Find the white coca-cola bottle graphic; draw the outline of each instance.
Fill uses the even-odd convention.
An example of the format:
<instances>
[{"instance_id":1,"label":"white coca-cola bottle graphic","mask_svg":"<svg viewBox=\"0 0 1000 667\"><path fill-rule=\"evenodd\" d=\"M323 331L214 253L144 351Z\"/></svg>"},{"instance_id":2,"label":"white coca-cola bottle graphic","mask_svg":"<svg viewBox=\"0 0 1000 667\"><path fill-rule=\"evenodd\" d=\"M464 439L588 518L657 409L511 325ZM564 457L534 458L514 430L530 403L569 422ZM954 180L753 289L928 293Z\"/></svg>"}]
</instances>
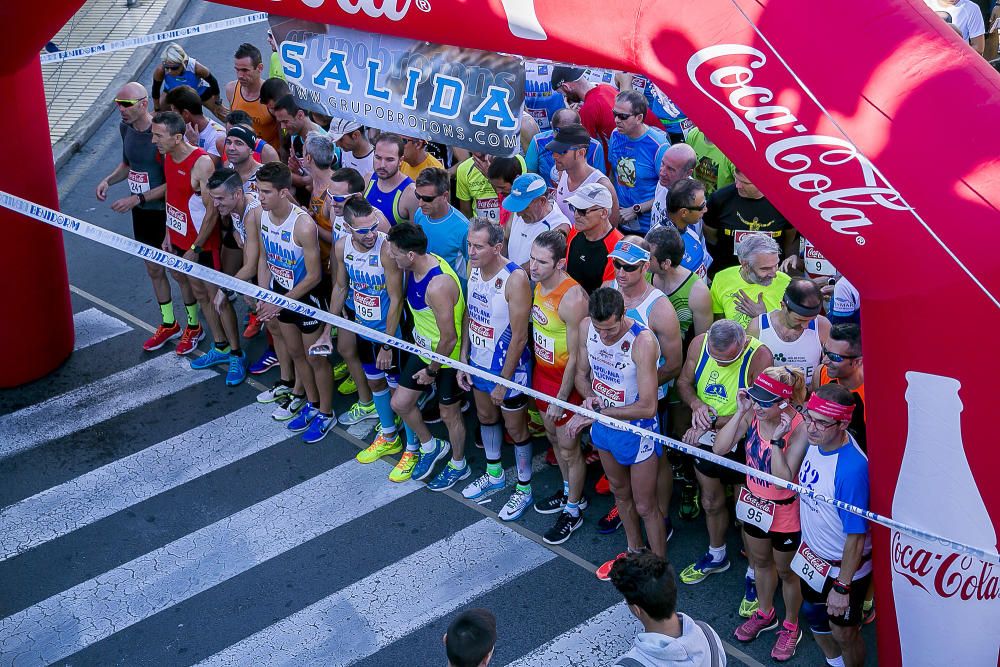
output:
<instances>
[{"instance_id":1,"label":"white coca-cola bottle graphic","mask_svg":"<svg viewBox=\"0 0 1000 667\"><path fill-rule=\"evenodd\" d=\"M927 542L893 531L891 542L892 584L901 647L902 663L905 667L950 665L995 667L1000 655L1000 567L954 551L942 544ZM892 506L893 519L947 538L995 552L998 537L971 471L963 444L960 419L963 406L958 394L961 384L953 378L907 371L908 434Z\"/></svg>"}]
</instances>

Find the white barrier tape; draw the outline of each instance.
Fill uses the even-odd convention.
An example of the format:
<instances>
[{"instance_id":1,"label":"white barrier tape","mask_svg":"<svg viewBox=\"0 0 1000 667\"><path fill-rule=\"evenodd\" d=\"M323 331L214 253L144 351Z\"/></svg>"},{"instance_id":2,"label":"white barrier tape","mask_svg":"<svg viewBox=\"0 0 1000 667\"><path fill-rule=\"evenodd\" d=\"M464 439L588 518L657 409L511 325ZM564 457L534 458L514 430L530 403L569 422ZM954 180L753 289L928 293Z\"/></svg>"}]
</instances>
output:
<instances>
[{"instance_id":1,"label":"white barrier tape","mask_svg":"<svg viewBox=\"0 0 1000 667\"><path fill-rule=\"evenodd\" d=\"M900 523L890 518L817 493L810 489L673 439L591 411L542 393L391 336L248 283L84 221L0 190L0 206L4 207L55 227L199 279L332 325L438 362L582 415L613 428L649 438L676 450L828 504L863 517L870 521L926 541L937 543L953 551L970 555L983 561L1000 565L1000 554L956 541Z\"/></svg>"},{"instance_id":2,"label":"white barrier tape","mask_svg":"<svg viewBox=\"0 0 1000 667\"><path fill-rule=\"evenodd\" d=\"M195 35L205 34L241 26L263 22L267 21L268 13L260 12L168 31L123 39L110 42L49 53L41 54L40 59L42 64L80 58L102 53L106 53L178 39Z\"/></svg>"}]
</instances>

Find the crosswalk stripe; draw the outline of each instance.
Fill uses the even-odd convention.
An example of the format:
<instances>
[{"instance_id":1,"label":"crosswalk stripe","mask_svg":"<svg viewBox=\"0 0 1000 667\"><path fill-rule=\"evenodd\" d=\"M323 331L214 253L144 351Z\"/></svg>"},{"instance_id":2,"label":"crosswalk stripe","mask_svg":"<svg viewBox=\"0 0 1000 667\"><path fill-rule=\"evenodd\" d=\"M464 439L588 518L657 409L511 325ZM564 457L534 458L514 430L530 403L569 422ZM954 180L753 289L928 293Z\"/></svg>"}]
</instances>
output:
<instances>
[{"instance_id":1,"label":"crosswalk stripe","mask_svg":"<svg viewBox=\"0 0 1000 667\"><path fill-rule=\"evenodd\" d=\"M16 664L52 663L217 585L291 549L423 487L414 481L394 485L386 480L390 465L382 462L362 466L352 460L120 566L0 620L0 653Z\"/></svg>"},{"instance_id":2,"label":"crosswalk stripe","mask_svg":"<svg viewBox=\"0 0 1000 667\"><path fill-rule=\"evenodd\" d=\"M171 353L162 355L66 393L0 417L0 460L50 441L79 431L186 388L213 378L222 383L218 374L211 371L191 371L188 360Z\"/></svg>"},{"instance_id":3,"label":"crosswalk stripe","mask_svg":"<svg viewBox=\"0 0 1000 667\"><path fill-rule=\"evenodd\" d=\"M20 501L0 510L0 524L5 538L0 542L0 562L54 539L281 442L292 435L283 425L275 423L269 415L273 407L253 404L204 424Z\"/></svg>"},{"instance_id":4,"label":"crosswalk stripe","mask_svg":"<svg viewBox=\"0 0 1000 667\"><path fill-rule=\"evenodd\" d=\"M78 351L132 330L132 328L117 318L111 316L96 308L89 309L75 313L73 317L75 334L74 351Z\"/></svg>"},{"instance_id":5,"label":"crosswalk stripe","mask_svg":"<svg viewBox=\"0 0 1000 667\"><path fill-rule=\"evenodd\" d=\"M507 667L536 667L541 664L550 667L577 667L581 665L609 665L631 648L633 638L644 629L622 601L550 641L508 665Z\"/></svg>"},{"instance_id":6,"label":"crosswalk stripe","mask_svg":"<svg viewBox=\"0 0 1000 667\"><path fill-rule=\"evenodd\" d=\"M254 634L200 663L200 667L214 667L244 665L346 665L370 656L417 629L447 614L483 594L553 559L554 554L491 519L484 519L397 562L382 569Z\"/></svg>"}]
</instances>

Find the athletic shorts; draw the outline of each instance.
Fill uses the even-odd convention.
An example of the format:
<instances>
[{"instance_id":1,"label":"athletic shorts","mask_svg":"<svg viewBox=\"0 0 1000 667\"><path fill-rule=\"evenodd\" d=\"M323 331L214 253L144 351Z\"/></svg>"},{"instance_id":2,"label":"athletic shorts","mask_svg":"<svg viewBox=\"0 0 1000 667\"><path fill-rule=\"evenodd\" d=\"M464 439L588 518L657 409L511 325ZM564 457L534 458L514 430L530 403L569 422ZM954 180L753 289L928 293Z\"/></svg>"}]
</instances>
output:
<instances>
[{"instance_id":1,"label":"athletic shorts","mask_svg":"<svg viewBox=\"0 0 1000 667\"><path fill-rule=\"evenodd\" d=\"M221 260L218 247L214 249L205 249L198 255L197 264L216 270L221 270ZM182 249L175 245L171 244L172 254L183 257L187 250Z\"/></svg>"},{"instance_id":2,"label":"athletic shorts","mask_svg":"<svg viewBox=\"0 0 1000 667\"><path fill-rule=\"evenodd\" d=\"M507 388L504 395L504 408L511 410L517 410L527 405L527 399L521 391ZM516 368L512 381L522 386L530 386L530 367L523 363ZM497 384L477 375L471 375L472 383L474 389L484 393L489 394L496 388ZM495 375L500 375L500 369L485 369L471 361L468 364L478 371L488 372Z\"/></svg>"},{"instance_id":3,"label":"athletic shorts","mask_svg":"<svg viewBox=\"0 0 1000 667\"><path fill-rule=\"evenodd\" d=\"M230 216L224 216L228 222L224 221L221 223L222 237L222 246L234 250L240 250L241 248L235 235L235 231Z\"/></svg>"},{"instance_id":4,"label":"athletic shorts","mask_svg":"<svg viewBox=\"0 0 1000 667\"><path fill-rule=\"evenodd\" d=\"M551 396L556 396L561 386L546 376L536 370L532 375L532 388L537 391L545 393ZM575 405L582 405L582 397L578 394L574 388L569 397L565 402ZM564 426L572 417L574 413L567 411L563 411L562 417L555 422L555 426ZM538 411L544 415L549 406L549 402L535 398L535 403Z\"/></svg>"},{"instance_id":5,"label":"athletic shorts","mask_svg":"<svg viewBox=\"0 0 1000 667\"><path fill-rule=\"evenodd\" d=\"M662 454L662 444L650 438L613 428L596 421L591 427L591 439L594 446L612 454L618 463L624 466L629 466L641 463L654 455L658 457ZM656 419L649 419L631 423L648 430L656 430Z\"/></svg>"},{"instance_id":6,"label":"athletic shorts","mask_svg":"<svg viewBox=\"0 0 1000 667\"><path fill-rule=\"evenodd\" d=\"M864 576L852 581L849 595L849 606L846 614L835 616L826 613L826 603L829 592L833 588L834 577L828 577L821 593L816 592L804 581L800 580L803 597L804 601L821 609L823 614L830 623L843 627L850 627L861 626L863 619L863 604L872 579L872 573L870 572ZM821 631L821 623L817 624L815 618L809 618L810 628Z\"/></svg>"},{"instance_id":7,"label":"athletic shorts","mask_svg":"<svg viewBox=\"0 0 1000 667\"><path fill-rule=\"evenodd\" d=\"M311 334L318 330L323 324L320 320L286 309L281 309L277 317L278 321L287 324L293 324L304 334ZM329 307L329 298L331 287L328 280L324 279L306 295L298 300L318 310L326 311ZM270 290L283 295L289 291L272 280Z\"/></svg>"},{"instance_id":8,"label":"athletic shorts","mask_svg":"<svg viewBox=\"0 0 1000 667\"><path fill-rule=\"evenodd\" d=\"M789 532L778 532L770 531L766 533L754 525L744 523L742 529L747 536L757 539L764 540L770 540L774 551L789 553L797 550L801 541L801 531Z\"/></svg>"},{"instance_id":9,"label":"athletic shorts","mask_svg":"<svg viewBox=\"0 0 1000 667\"><path fill-rule=\"evenodd\" d=\"M439 368L435 382L439 403L443 405L453 405L461 401L464 393L458 383L456 368ZM399 377L399 386L416 391L423 391L429 387L420 384L412 377L422 369L428 368L429 364L416 355L407 353L403 362Z\"/></svg>"},{"instance_id":10,"label":"athletic shorts","mask_svg":"<svg viewBox=\"0 0 1000 667\"><path fill-rule=\"evenodd\" d=\"M745 484L747 474L738 472L700 458L695 457L694 465L697 471L707 477L718 479L725 485L738 484ZM741 439L735 451L724 455L724 458L746 466L745 442ZM711 453L712 445L699 445L699 449Z\"/></svg>"},{"instance_id":11,"label":"athletic shorts","mask_svg":"<svg viewBox=\"0 0 1000 667\"><path fill-rule=\"evenodd\" d=\"M135 240L158 249L161 249L166 233L166 212L162 209L147 209L136 207L131 209L133 228L133 236Z\"/></svg>"}]
</instances>

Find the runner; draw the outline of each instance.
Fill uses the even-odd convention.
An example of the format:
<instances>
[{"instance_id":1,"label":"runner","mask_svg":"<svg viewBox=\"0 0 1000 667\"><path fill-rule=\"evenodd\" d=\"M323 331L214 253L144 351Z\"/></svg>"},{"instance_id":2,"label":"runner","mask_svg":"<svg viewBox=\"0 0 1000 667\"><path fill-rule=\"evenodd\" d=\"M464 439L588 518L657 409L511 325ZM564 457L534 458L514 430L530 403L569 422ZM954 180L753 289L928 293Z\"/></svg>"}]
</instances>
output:
<instances>
[{"instance_id":1,"label":"runner","mask_svg":"<svg viewBox=\"0 0 1000 667\"><path fill-rule=\"evenodd\" d=\"M221 125L208 119L204 114L202 100L194 89L186 85L181 85L168 92L165 97L165 107L180 114L187 126L185 137L188 142L206 151L210 155L218 167L221 163L220 146L224 141L226 132Z\"/></svg>"},{"instance_id":2,"label":"runner","mask_svg":"<svg viewBox=\"0 0 1000 667\"><path fill-rule=\"evenodd\" d=\"M686 179L675 184L667 195L665 225L674 227L681 235L684 245L684 253L681 264L685 268L696 273L701 278L706 278L709 267L714 259L706 250L704 243L698 232L706 206L705 188L703 182L693 179Z\"/></svg>"},{"instance_id":3,"label":"runner","mask_svg":"<svg viewBox=\"0 0 1000 667\"><path fill-rule=\"evenodd\" d=\"M399 386L392 398L391 407L418 439L419 447L408 434L406 450L389 477L391 481L422 480L430 476L436 463L446 458L451 450L451 460L427 485L431 491L445 491L472 474L464 458L466 431L461 411L462 396L455 369L411 353L402 364ZM406 301L413 320L413 340L420 347L457 360L461 349L461 325L466 306L458 278L446 261L427 252L427 236L420 227L411 223L401 223L390 230L388 236L390 256L402 270L408 272L406 287ZM441 416L447 427L451 443L432 436L417 407L419 397L432 384L436 386Z\"/></svg>"},{"instance_id":4,"label":"runner","mask_svg":"<svg viewBox=\"0 0 1000 667\"><path fill-rule=\"evenodd\" d=\"M291 175L287 166L280 163L269 163L256 172L261 206L261 236L262 244L257 273L258 285L319 309L326 309L330 287L322 283L317 226L303 210L292 204L289 194ZM306 354L309 347L318 340L323 328L319 320L262 301L257 308L258 317L264 321L278 319L282 339L287 347L295 371L296 383L305 394L293 392L279 399L279 409L273 416L280 421L288 421L287 429L301 434L303 441L311 444L323 439L335 422L332 405L332 374L327 356L319 354Z\"/></svg>"},{"instance_id":5,"label":"runner","mask_svg":"<svg viewBox=\"0 0 1000 667\"><path fill-rule=\"evenodd\" d=\"M571 124L556 130L554 139L546 146L552 155L556 169L560 172L555 193L555 202L569 220L573 221L573 214L568 201L578 190L592 183L600 183L612 194L612 205L610 211L610 223L616 227L620 221L618 202L613 183L604 173L590 164L587 158L591 138L586 129L580 124Z\"/></svg>"},{"instance_id":6,"label":"runner","mask_svg":"<svg viewBox=\"0 0 1000 667\"><path fill-rule=\"evenodd\" d=\"M750 235L741 240L737 250L740 266L721 270L712 281L711 290L713 313L716 319L726 318L736 321L746 328L754 318L778 307L790 280L789 276L777 269L779 261L779 249L776 241L770 237L759 235Z\"/></svg>"},{"instance_id":7,"label":"runner","mask_svg":"<svg viewBox=\"0 0 1000 667\"><path fill-rule=\"evenodd\" d=\"M359 172L366 183L374 172L374 147L368 139L365 127L356 122L338 118L332 120L329 131L331 136L341 150L341 163L344 168L352 168Z\"/></svg>"},{"instance_id":8,"label":"runner","mask_svg":"<svg viewBox=\"0 0 1000 667\"><path fill-rule=\"evenodd\" d=\"M565 272L567 239L558 231L550 230L537 236L531 246L530 276L534 284L532 316L535 364L532 375L532 388L570 403L579 404L583 400L575 388L575 376L580 350L580 324L587 313L589 299L582 287ZM542 538L547 544L563 544L583 522L582 512L589 504L583 492L586 475L586 466L580 447L579 436L571 438L565 426L572 415L557 406L535 398L538 410L542 413L547 436L553 446L562 479L562 488L550 497L535 503L534 509L541 514L560 513L555 524Z\"/></svg>"},{"instance_id":9,"label":"runner","mask_svg":"<svg viewBox=\"0 0 1000 667\"><path fill-rule=\"evenodd\" d=\"M288 143L288 156L287 163L291 172L297 198L304 200L302 192L310 188L311 178L305 164L306 154L305 142L308 136L313 133L325 135L326 131L312 121L307 112L298 105L294 97L290 94L282 97L275 102L272 113ZM337 152L335 147L331 164L337 162ZM329 245L327 245L326 259L329 259ZM328 262L322 266L328 267Z\"/></svg>"},{"instance_id":10,"label":"runner","mask_svg":"<svg viewBox=\"0 0 1000 667\"><path fill-rule=\"evenodd\" d=\"M403 159L400 165L400 170L408 177L416 181L419 175L424 169L431 168L444 169L443 163L427 151L428 142L423 139L403 136L402 138L405 145Z\"/></svg>"},{"instance_id":11,"label":"runner","mask_svg":"<svg viewBox=\"0 0 1000 667\"><path fill-rule=\"evenodd\" d=\"M468 283L468 308L463 323L461 359L477 370L485 371L526 387L530 381L531 350L528 345L532 298L530 280L522 268L502 255L503 229L496 223L478 217L469 225L468 242L471 271ZM505 486L505 473L501 463L501 453L505 429L513 440L518 481L512 494L497 516L504 521L517 520L532 504L532 444L527 425L527 398L524 394L460 370L457 375L458 383L464 390L473 392L486 458L486 472L461 491L466 499L476 500L491 492L503 490Z\"/></svg>"},{"instance_id":12,"label":"runner","mask_svg":"<svg viewBox=\"0 0 1000 667\"><path fill-rule=\"evenodd\" d=\"M218 81L206 66L188 55L178 43L170 42L164 50L160 64L155 67L153 72L152 93L154 111L160 111L164 105L166 93L179 86L186 85L195 90L202 103L220 120L226 120L226 110L219 101L220 90Z\"/></svg>"},{"instance_id":13,"label":"runner","mask_svg":"<svg viewBox=\"0 0 1000 667\"><path fill-rule=\"evenodd\" d=\"M226 87L226 96L231 110L243 110L251 117L255 134L263 139L276 150L280 149L278 126L261 99L261 93L263 65L261 53L257 47L249 43L242 43L234 54L234 63L237 79L228 83Z\"/></svg>"},{"instance_id":14,"label":"runner","mask_svg":"<svg viewBox=\"0 0 1000 667\"><path fill-rule=\"evenodd\" d=\"M244 110L234 110L228 114L226 123L227 137L230 130L236 126L242 126L249 131L248 138L252 138L255 143L249 146L253 161L261 164L273 161L279 161L279 156L277 151L263 140L258 137L254 131L252 119ZM221 153L222 161L224 165L233 161L224 149Z\"/></svg>"},{"instance_id":15,"label":"runner","mask_svg":"<svg viewBox=\"0 0 1000 667\"><path fill-rule=\"evenodd\" d=\"M555 230L567 236L571 229L571 222L551 200L544 180L538 174L528 173L517 177L514 181L508 196L502 201L502 209L514 213L509 222L504 228L506 253L509 258L520 266L527 267L530 260L531 250L534 240L541 234L550 230Z\"/></svg>"},{"instance_id":16,"label":"runner","mask_svg":"<svg viewBox=\"0 0 1000 667\"><path fill-rule=\"evenodd\" d=\"M568 235L567 272L590 294L604 283L614 279L615 271L609 255L623 235L611 225L610 216L614 205L613 194L601 183L592 183L579 188L567 202L573 214L574 226Z\"/></svg>"},{"instance_id":17,"label":"runner","mask_svg":"<svg viewBox=\"0 0 1000 667\"><path fill-rule=\"evenodd\" d=\"M802 635L797 623L803 596L798 581L790 566L800 542L799 501L794 492L777 488L748 474L745 488L740 488L735 510L742 523L743 537L751 567L755 573L759 607L750 618L736 629L734 635L742 642L752 641L762 633L780 627L773 601L780 577L785 614L770 656L779 662L792 659ZM765 369L748 390L740 390L737 397L737 413L718 433L713 449L718 456L727 454L741 437L746 439L746 466L770 474L773 448L788 449L776 441L784 433L796 437L804 428L802 416L796 411L804 406L807 390L804 371L794 366L775 366Z\"/></svg>"},{"instance_id":18,"label":"runner","mask_svg":"<svg viewBox=\"0 0 1000 667\"><path fill-rule=\"evenodd\" d=\"M860 327L856 324L844 323L831 326L829 336L823 349L822 364L819 370L813 377L812 387L814 391L820 386L833 382L842 385L851 392L855 401L855 407L848 430L865 452L867 447L866 430L866 416L864 386L864 368Z\"/></svg>"},{"instance_id":19,"label":"runner","mask_svg":"<svg viewBox=\"0 0 1000 667\"><path fill-rule=\"evenodd\" d=\"M468 274L468 265L469 253L468 244L469 222L461 212L449 203L450 179L446 170L435 168L428 168L418 175L415 185L415 193L420 205L414 214L414 222L423 229L428 238L428 252L439 256L447 262L455 272L464 288Z\"/></svg>"},{"instance_id":20,"label":"runner","mask_svg":"<svg viewBox=\"0 0 1000 667\"><path fill-rule=\"evenodd\" d=\"M374 173L368 182L364 195L374 207L382 212L391 225L413 221L413 217L418 205L413 181L399 170L405 147L403 141L398 135L390 133L381 133L376 141L374 153Z\"/></svg>"},{"instance_id":21,"label":"runner","mask_svg":"<svg viewBox=\"0 0 1000 667\"><path fill-rule=\"evenodd\" d=\"M612 111L616 128L612 133L607 143L609 153L608 158L612 166L616 192L620 206L621 221L619 226L623 232L644 234L651 226L651 210L653 206L660 165L656 158L659 148L670 144L664 131L647 126L642 120L648 108L645 97L637 91L629 90L617 94Z\"/></svg>"},{"instance_id":22,"label":"runner","mask_svg":"<svg viewBox=\"0 0 1000 667\"><path fill-rule=\"evenodd\" d=\"M490 162L487 172L487 178L497 196L497 210L500 226L506 226L511 218L512 213L502 207L502 203L510 193L513 182L518 177L526 173L526 166L520 154L510 157L494 156Z\"/></svg>"},{"instance_id":23,"label":"runner","mask_svg":"<svg viewBox=\"0 0 1000 667\"><path fill-rule=\"evenodd\" d=\"M331 250L335 242L332 223L327 204L327 193L332 183L333 167L336 157L336 147L331 137L323 132L312 131L306 135L303 146L304 157L301 163L308 175L310 196L308 212L316 223L318 228L321 256L321 269L325 275L331 275L335 273L331 260Z\"/></svg>"},{"instance_id":24,"label":"runner","mask_svg":"<svg viewBox=\"0 0 1000 667\"><path fill-rule=\"evenodd\" d=\"M550 142L554 140L556 131L571 124L580 124L580 115L576 110L569 108L560 108L552 114L551 129L547 129L534 136L525 153L526 172L539 174L545 181L547 188L554 188L558 184L560 173L555 164L553 155L548 146ZM591 137L586 154L587 162L593 167L599 170L604 169L605 163L604 149L601 143ZM557 96L561 101L561 96Z\"/></svg>"},{"instance_id":25,"label":"runner","mask_svg":"<svg viewBox=\"0 0 1000 667\"><path fill-rule=\"evenodd\" d=\"M670 189L682 181L693 179L693 171L697 164L697 157L692 148L684 143L676 143L668 147L661 146L657 153L659 168L651 212L651 227L666 224L667 216L667 199Z\"/></svg>"},{"instance_id":26,"label":"runner","mask_svg":"<svg viewBox=\"0 0 1000 667\"><path fill-rule=\"evenodd\" d=\"M166 186L167 232L162 244L163 249L187 260L217 270L221 268L219 249L221 244L216 212L206 183L215 170L212 160L204 150L189 145L184 139L185 123L177 112L161 112L152 118L152 140L163 157ZM216 343L207 353L191 361L192 368L201 369L221 364L229 364L225 383L231 387L240 384L246 377L246 356L241 350L235 311L227 298L216 312L212 304L218 288L213 284L189 277L178 271L172 271L176 282L188 282ZM188 309L188 326L175 352L186 355L196 348L204 333L198 321L197 305Z\"/></svg>"},{"instance_id":27,"label":"runner","mask_svg":"<svg viewBox=\"0 0 1000 667\"><path fill-rule=\"evenodd\" d=\"M820 363L823 349L828 339L831 325L825 317L819 314L822 309L823 300L818 287L809 279L792 279L785 291L780 307L753 319L748 327L748 334L760 340L771 350L776 363L801 368L806 375L806 383L811 383L815 372Z\"/></svg>"}]
</instances>

